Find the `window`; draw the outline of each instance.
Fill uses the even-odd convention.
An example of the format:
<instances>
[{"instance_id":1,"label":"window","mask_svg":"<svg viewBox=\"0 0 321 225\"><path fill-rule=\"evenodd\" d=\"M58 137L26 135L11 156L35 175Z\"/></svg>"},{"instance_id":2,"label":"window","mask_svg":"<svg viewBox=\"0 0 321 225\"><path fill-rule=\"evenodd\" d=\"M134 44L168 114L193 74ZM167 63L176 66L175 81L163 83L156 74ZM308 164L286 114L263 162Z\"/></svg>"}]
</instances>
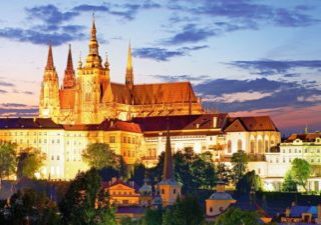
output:
<instances>
[{"instance_id":1,"label":"window","mask_svg":"<svg viewBox=\"0 0 321 225\"><path fill-rule=\"evenodd\" d=\"M60 156L58 154L57 156L57 160L60 160Z\"/></svg>"},{"instance_id":2,"label":"window","mask_svg":"<svg viewBox=\"0 0 321 225\"><path fill-rule=\"evenodd\" d=\"M255 153L255 142L253 139L250 143L250 151L251 153Z\"/></svg>"},{"instance_id":3,"label":"window","mask_svg":"<svg viewBox=\"0 0 321 225\"><path fill-rule=\"evenodd\" d=\"M231 153L232 151L232 144L230 140L229 140L227 144L227 149L228 153Z\"/></svg>"},{"instance_id":4,"label":"window","mask_svg":"<svg viewBox=\"0 0 321 225\"><path fill-rule=\"evenodd\" d=\"M239 139L237 143L238 149L236 150L243 150L242 144L242 140Z\"/></svg>"},{"instance_id":5,"label":"window","mask_svg":"<svg viewBox=\"0 0 321 225\"><path fill-rule=\"evenodd\" d=\"M111 143L115 143L115 136L110 136L109 139L110 144Z\"/></svg>"},{"instance_id":6,"label":"window","mask_svg":"<svg viewBox=\"0 0 321 225\"><path fill-rule=\"evenodd\" d=\"M173 189L173 194L176 194L176 189Z\"/></svg>"},{"instance_id":7,"label":"window","mask_svg":"<svg viewBox=\"0 0 321 225\"><path fill-rule=\"evenodd\" d=\"M162 194L165 194L165 190L163 188L161 191Z\"/></svg>"},{"instance_id":8,"label":"window","mask_svg":"<svg viewBox=\"0 0 321 225\"><path fill-rule=\"evenodd\" d=\"M52 154L51 159L52 160L54 160L54 156Z\"/></svg>"},{"instance_id":9,"label":"window","mask_svg":"<svg viewBox=\"0 0 321 225\"><path fill-rule=\"evenodd\" d=\"M263 153L263 144L262 140L259 140L258 143L258 151L259 153Z\"/></svg>"}]
</instances>

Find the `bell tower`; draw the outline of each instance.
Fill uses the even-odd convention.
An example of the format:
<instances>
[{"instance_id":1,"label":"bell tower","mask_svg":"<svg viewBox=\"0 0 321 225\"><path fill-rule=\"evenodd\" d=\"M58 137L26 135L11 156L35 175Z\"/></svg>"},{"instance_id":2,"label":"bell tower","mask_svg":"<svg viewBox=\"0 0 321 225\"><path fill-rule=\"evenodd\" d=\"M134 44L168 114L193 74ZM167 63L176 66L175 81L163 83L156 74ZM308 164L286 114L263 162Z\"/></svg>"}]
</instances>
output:
<instances>
[{"instance_id":1,"label":"bell tower","mask_svg":"<svg viewBox=\"0 0 321 225\"><path fill-rule=\"evenodd\" d=\"M77 100L78 104L76 113L78 117L76 121L77 123L88 124L95 124L100 123L104 120L102 113L100 113L100 109L105 91L110 81L109 76L109 64L105 64L105 67L102 66L102 60L99 54L99 46L96 35L97 31L96 30L95 20L93 15L92 27L90 33L89 52L86 58L86 62L83 67L81 63L78 68L77 73L77 89L78 93Z\"/></svg>"},{"instance_id":2,"label":"bell tower","mask_svg":"<svg viewBox=\"0 0 321 225\"><path fill-rule=\"evenodd\" d=\"M176 201L181 195L181 191L182 185L178 182L175 180L174 173L174 165L171 147L170 137L169 126L169 122L167 118L167 131L166 138L165 155L163 171L163 176L162 180L158 183L158 189L159 187L160 194L162 201L162 206L165 207L173 205Z\"/></svg>"},{"instance_id":3,"label":"bell tower","mask_svg":"<svg viewBox=\"0 0 321 225\"><path fill-rule=\"evenodd\" d=\"M40 100L39 109L39 117L44 118L51 118L56 122L57 122L59 115L60 110L59 97L59 84L58 77L54 64L52 51L52 47L53 46L49 45L47 64L45 68L43 79L41 86Z\"/></svg>"}]
</instances>

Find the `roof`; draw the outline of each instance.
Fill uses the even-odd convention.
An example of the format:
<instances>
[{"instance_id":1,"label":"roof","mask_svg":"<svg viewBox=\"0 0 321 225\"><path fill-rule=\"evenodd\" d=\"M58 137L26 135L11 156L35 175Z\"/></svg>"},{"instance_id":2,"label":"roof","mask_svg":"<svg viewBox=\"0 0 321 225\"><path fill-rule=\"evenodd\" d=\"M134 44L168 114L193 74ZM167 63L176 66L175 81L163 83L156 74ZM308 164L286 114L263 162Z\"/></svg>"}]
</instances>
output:
<instances>
[{"instance_id":1,"label":"roof","mask_svg":"<svg viewBox=\"0 0 321 225\"><path fill-rule=\"evenodd\" d=\"M317 216L317 207L315 206L292 206L291 208L290 215L291 217L296 218L301 218L303 213L311 213L313 218L316 218Z\"/></svg>"},{"instance_id":2,"label":"roof","mask_svg":"<svg viewBox=\"0 0 321 225\"><path fill-rule=\"evenodd\" d=\"M133 90L134 104L137 105L155 104L172 103L180 103L197 102L197 98L190 83L191 82L175 82L173 83L168 83L148 84L144 84L134 85Z\"/></svg>"},{"instance_id":3,"label":"roof","mask_svg":"<svg viewBox=\"0 0 321 225\"><path fill-rule=\"evenodd\" d=\"M0 129L60 129L72 131L92 130L115 131L124 131L138 133L142 133L139 125L135 123L131 122L116 120L109 120L107 119L100 124L94 124L84 125L80 124L68 125L64 125L58 124L49 118L0 118Z\"/></svg>"},{"instance_id":4,"label":"roof","mask_svg":"<svg viewBox=\"0 0 321 225\"><path fill-rule=\"evenodd\" d=\"M57 124L54 122L49 118L22 118L18 117L20 118L0 118L0 129L62 129L62 125Z\"/></svg>"},{"instance_id":5,"label":"roof","mask_svg":"<svg viewBox=\"0 0 321 225\"><path fill-rule=\"evenodd\" d=\"M297 139L299 139L305 142L315 142L316 138L321 138L321 133L317 132L313 133L299 134L292 134L284 141L287 142L292 142Z\"/></svg>"},{"instance_id":6,"label":"roof","mask_svg":"<svg viewBox=\"0 0 321 225\"><path fill-rule=\"evenodd\" d=\"M269 116L252 116L250 117L228 117L226 122L227 122L224 129L225 132L231 132L250 131L248 132L255 131L278 131L277 127L275 125L272 120Z\"/></svg>"},{"instance_id":7,"label":"roof","mask_svg":"<svg viewBox=\"0 0 321 225\"><path fill-rule=\"evenodd\" d=\"M133 86L132 93L125 84L111 83L112 94L115 102L124 104L145 105L171 103L188 103L190 102L195 103L198 101L190 82L177 82L173 83L167 83L145 84L137 84Z\"/></svg>"},{"instance_id":8,"label":"roof","mask_svg":"<svg viewBox=\"0 0 321 225\"><path fill-rule=\"evenodd\" d=\"M139 124L143 132L162 131L167 130L167 121L169 122L171 131L176 130L192 130L211 129L215 129L213 126L214 122L214 117L218 117L217 125L217 129L220 129L223 125L226 114L202 114L200 115L185 115L167 116L145 117L141 117L133 118L133 122ZM172 136L172 131L171 134Z\"/></svg>"},{"instance_id":9,"label":"roof","mask_svg":"<svg viewBox=\"0 0 321 225\"><path fill-rule=\"evenodd\" d=\"M127 186L128 187L132 189L135 189L136 192L138 192L139 188L135 182L134 181L132 185L120 179L116 179L118 180L106 182L102 182L102 186L103 188L107 188L108 189L112 187L120 184L121 185Z\"/></svg>"},{"instance_id":10,"label":"roof","mask_svg":"<svg viewBox=\"0 0 321 225\"><path fill-rule=\"evenodd\" d=\"M230 194L226 192L216 192L212 194L209 198L209 199L216 200L234 200Z\"/></svg>"}]
</instances>

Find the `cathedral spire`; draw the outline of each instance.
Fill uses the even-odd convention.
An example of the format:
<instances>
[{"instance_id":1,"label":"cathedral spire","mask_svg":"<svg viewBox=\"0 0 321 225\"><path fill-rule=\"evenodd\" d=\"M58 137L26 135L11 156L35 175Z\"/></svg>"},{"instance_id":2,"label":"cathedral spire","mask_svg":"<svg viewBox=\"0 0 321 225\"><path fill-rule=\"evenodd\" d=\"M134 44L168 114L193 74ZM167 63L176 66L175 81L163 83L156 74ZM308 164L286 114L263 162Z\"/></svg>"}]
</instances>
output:
<instances>
[{"instance_id":1,"label":"cathedral spire","mask_svg":"<svg viewBox=\"0 0 321 225\"><path fill-rule=\"evenodd\" d=\"M69 47L67 60L67 64L64 77L63 84L63 88L70 88L74 86L75 84L75 82L74 71L72 57L71 46L69 43Z\"/></svg>"},{"instance_id":2,"label":"cathedral spire","mask_svg":"<svg viewBox=\"0 0 321 225\"><path fill-rule=\"evenodd\" d=\"M52 48L51 44L49 44L48 57L47 61L46 70L52 70L56 69L54 67L53 56L52 52Z\"/></svg>"},{"instance_id":3,"label":"cathedral spire","mask_svg":"<svg viewBox=\"0 0 321 225\"><path fill-rule=\"evenodd\" d=\"M131 89L132 89L134 81L133 74L132 56L131 44L132 43L129 43L128 50L127 59L126 74L126 78L125 82L127 86Z\"/></svg>"},{"instance_id":4,"label":"cathedral spire","mask_svg":"<svg viewBox=\"0 0 321 225\"><path fill-rule=\"evenodd\" d=\"M169 118L167 118L167 125L166 142L165 157L164 161L163 176L163 180L174 180L174 175L173 160L171 146L170 138L169 125Z\"/></svg>"},{"instance_id":5,"label":"cathedral spire","mask_svg":"<svg viewBox=\"0 0 321 225\"><path fill-rule=\"evenodd\" d=\"M87 55L86 66L89 67L101 67L101 57L100 59L98 48L99 50L99 45L97 39L96 33L97 33L96 29L95 20L94 14L93 13L92 25L90 33L89 52L88 57Z\"/></svg>"}]
</instances>

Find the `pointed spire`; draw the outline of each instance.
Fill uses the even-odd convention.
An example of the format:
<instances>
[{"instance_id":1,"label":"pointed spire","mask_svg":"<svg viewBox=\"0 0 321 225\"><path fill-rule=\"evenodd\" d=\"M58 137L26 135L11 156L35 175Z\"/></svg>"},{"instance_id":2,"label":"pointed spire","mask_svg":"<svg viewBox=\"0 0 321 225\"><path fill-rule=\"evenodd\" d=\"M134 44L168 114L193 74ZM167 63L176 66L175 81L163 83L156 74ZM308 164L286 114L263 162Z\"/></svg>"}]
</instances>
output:
<instances>
[{"instance_id":1,"label":"pointed spire","mask_svg":"<svg viewBox=\"0 0 321 225\"><path fill-rule=\"evenodd\" d=\"M67 64L66 71L74 71L73 67L72 56L71 48L71 44L69 44L69 49L68 53Z\"/></svg>"},{"instance_id":2,"label":"pointed spire","mask_svg":"<svg viewBox=\"0 0 321 225\"><path fill-rule=\"evenodd\" d=\"M131 89L133 88L134 80L133 75L134 77L133 73L132 56L131 43L129 42L127 58L126 74L126 78L125 82L127 86L128 86L130 90Z\"/></svg>"},{"instance_id":3,"label":"pointed spire","mask_svg":"<svg viewBox=\"0 0 321 225\"><path fill-rule=\"evenodd\" d=\"M126 66L127 71L131 70L131 72L133 68L132 65L132 56L131 43L129 42L128 50L127 61L127 68Z\"/></svg>"},{"instance_id":4,"label":"pointed spire","mask_svg":"<svg viewBox=\"0 0 321 225\"><path fill-rule=\"evenodd\" d=\"M92 26L90 33L89 52L86 62L86 67L101 67L101 61L102 61L99 55L99 51L98 50L99 46L96 35L96 31L95 18L93 13Z\"/></svg>"},{"instance_id":5,"label":"pointed spire","mask_svg":"<svg viewBox=\"0 0 321 225\"><path fill-rule=\"evenodd\" d=\"M52 48L51 44L49 44L48 57L47 61L46 70L52 70L56 69L54 67L53 56L52 52Z\"/></svg>"},{"instance_id":6,"label":"pointed spire","mask_svg":"<svg viewBox=\"0 0 321 225\"><path fill-rule=\"evenodd\" d=\"M173 161L171 146L170 138L169 125L169 118L167 118L167 125L166 142L165 157L164 161L163 176L163 180L174 180L174 176Z\"/></svg>"},{"instance_id":7,"label":"pointed spire","mask_svg":"<svg viewBox=\"0 0 321 225\"><path fill-rule=\"evenodd\" d=\"M108 58L108 55L106 51L105 54L105 65L104 63L105 69L109 70L109 66L110 66Z\"/></svg>"},{"instance_id":8,"label":"pointed spire","mask_svg":"<svg viewBox=\"0 0 321 225\"><path fill-rule=\"evenodd\" d=\"M69 47L67 60L67 64L63 81L63 88L70 88L74 86L75 84L75 82L74 71L72 57L71 46L69 43Z\"/></svg>"}]
</instances>

